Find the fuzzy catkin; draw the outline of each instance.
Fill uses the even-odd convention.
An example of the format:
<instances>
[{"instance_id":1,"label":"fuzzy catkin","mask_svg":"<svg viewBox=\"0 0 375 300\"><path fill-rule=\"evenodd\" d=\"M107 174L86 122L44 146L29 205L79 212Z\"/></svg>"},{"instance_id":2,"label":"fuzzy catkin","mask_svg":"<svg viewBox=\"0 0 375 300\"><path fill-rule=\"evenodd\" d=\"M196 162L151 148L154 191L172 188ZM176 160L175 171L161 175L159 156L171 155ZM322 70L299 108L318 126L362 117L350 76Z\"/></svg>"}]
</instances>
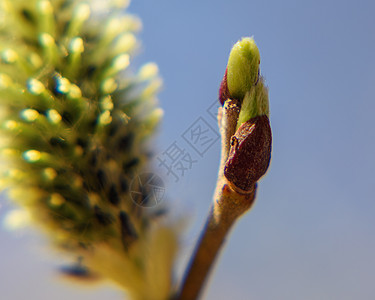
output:
<instances>
[{"instance_id":1,"label":"fuzzy catkin","mask_svg":"<svg viewBox=\"0 0 375 300\"><path fill-rule=\"evenodd\" d=\"M129 190L132 180L147 167L151 151L147 142L154 132L163 113L156 105L156 94L161 84L155 64L144 65L135 76L129 70L138 42L135 35L140 28L140 20L125 12L126 1L104 1L99 5L101 10L94 10L98 2L63 0L0 0L0 188L7 191L9 198L29 213L32 221L47 232L56 246L80 257L85 265L99 276L111 279L127 290L134 299L166 299L170 292L172 263L177 244L175 231L169 226L157 221L160 214L157 210L145 209L138 205L145 199L136 200L130 197Z\"/></svg>"}]
</instances>

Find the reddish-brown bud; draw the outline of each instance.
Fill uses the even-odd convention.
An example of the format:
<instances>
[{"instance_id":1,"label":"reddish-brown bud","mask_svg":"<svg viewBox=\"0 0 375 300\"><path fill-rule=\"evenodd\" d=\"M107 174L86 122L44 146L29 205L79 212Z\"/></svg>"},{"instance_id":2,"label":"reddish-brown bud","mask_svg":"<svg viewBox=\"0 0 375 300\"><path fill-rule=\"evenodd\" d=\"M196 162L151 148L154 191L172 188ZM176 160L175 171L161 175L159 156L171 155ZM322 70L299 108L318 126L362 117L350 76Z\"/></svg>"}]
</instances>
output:
<instances>
[{"instance_id":1,"label":"reddish-brown bud","mask_svg":"<svg viewBox=\"0 0 375 300\"><path fill-rule=\"evenodd\" d=\"M221 104L222 105L223 105L225 101L229 98L230 98L230 96L227 84L227 68L226 70L221 83L220 85L219 94L219 100Z\"/></svg>"},{"instance_id":2,"label":"reddish-brown bud","mask_svg":"<svg viewBox=\"0 0 375 300\"><path fill-rule=\"evenodd\" d=\"M227 180L236 187L244 191L251 191L254 187L255 183L266 173L270 162L271 154L272 135L268 117L265 115L255 117L244 123L240 126L231 140L231 146L229 156L224 168L224 174Z\"/></svg>"}]
</instances>

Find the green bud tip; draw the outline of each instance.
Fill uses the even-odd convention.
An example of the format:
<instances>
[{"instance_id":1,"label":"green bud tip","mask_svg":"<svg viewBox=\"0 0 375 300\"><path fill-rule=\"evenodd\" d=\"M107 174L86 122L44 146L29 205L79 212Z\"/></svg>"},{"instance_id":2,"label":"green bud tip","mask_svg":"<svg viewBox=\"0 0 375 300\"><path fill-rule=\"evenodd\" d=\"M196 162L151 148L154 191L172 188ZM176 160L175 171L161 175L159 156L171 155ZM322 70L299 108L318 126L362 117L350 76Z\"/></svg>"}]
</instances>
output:
<instances>
[{"instance_id":1,"label":"green bud tip","mask_svg":"<svg viewBox=\"0 0 375 300\"><path fill-rule=\"evenodd\" d=\"M223 80L221 89L219 93L219 97L222 98L221 95L227 95L238 100L242 101L247 91L248 91L257 83L258 79L260 59L260 56L258 48L255 43L254 39L247 37L248 38L243 38L234 45L230 53L228 61L226 73ZM227 89L227 93L221 90L224 88ZM220 99L220 102L224 102L226 99Z\"/></svg>"}]
</instances>

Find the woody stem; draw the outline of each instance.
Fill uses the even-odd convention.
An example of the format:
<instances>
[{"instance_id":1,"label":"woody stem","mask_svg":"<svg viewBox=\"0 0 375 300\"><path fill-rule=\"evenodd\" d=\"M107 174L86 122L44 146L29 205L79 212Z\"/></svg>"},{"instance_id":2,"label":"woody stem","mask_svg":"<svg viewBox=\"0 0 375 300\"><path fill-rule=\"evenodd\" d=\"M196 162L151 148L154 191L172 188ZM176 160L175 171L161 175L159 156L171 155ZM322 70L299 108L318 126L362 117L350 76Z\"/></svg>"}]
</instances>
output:
<instances>
[{"instance_id":1,"label":"woody stem","mask_svg":"<svg viewBox=\"0 0 375 300\"><path fill-rule=\"evenodd\" d=\"M230 148L230 144L231 138L235 133L237 124L237 120L240 112L240 102L235 99L227 99L224 103L223 107L219 108L218 120L221 137L221 154L219 170L217 183L215 192L214 196L214 200L216 199L221 187L221 182L224 177L224 169L226 161L227 161Z\"/></svg>"},{"instance_id":2,"label":"woody stem","mask_svg":"<svg viewBox=\"0 0 375 300\"><path fill-rule=\"evenodd\" d=\"M244 193L239 192L237 189L233 189L224 176L224 167L229 154L231 136L235 133L240 106L239 101L228 99L225 103L220 114L219 123L222 140L222 151L218 179L215 193L212 205L205 225L189 265L177 299L180 300L193 300L198 298L204 285L207 280L210 270L226 237L235 221L245 212L250 208L255 197L255 186L250 192Z\"/></svg>"},{"instance_id":3,"label":"woody stem","mask_svg":"<svg viewBox=\"0 0 375 300\"><path fill-rule=\"evenodd\" d=\"M255 187L249 194L241 194L231 188L225 180L220 181L221 187L208 215L207 222L203 230L190 264L179 295L177 300L193 300L198 298L204 285L207 280L210 270L232 226L237 219L250 208L255 197Z\"/></svg>"}]
</instances>

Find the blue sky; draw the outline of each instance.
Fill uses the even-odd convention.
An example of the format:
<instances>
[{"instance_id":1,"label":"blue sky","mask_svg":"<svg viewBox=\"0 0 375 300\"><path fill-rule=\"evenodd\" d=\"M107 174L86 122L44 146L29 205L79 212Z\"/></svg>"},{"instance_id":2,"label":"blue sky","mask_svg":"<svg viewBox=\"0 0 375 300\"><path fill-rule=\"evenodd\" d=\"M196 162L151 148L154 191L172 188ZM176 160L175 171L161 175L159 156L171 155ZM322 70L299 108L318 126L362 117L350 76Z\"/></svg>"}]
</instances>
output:
<instances>
[{"instance_id":1,"label":"blue sky","mask_svg":"<svg viewBox=\"0 0 375 300\"><path fill-rule=\"evenodd\" d=\"M219 142L215 143L201 157L187 144L182 135L199 117L215 128L215 122L206 110L214 103L231 46L241 37L253 35L261 53L261 70L269 87L273 146L272 161L268 174L260 181L256 203L252 211L242 218L234 229L217 265L205 295L206 299L305 300L338 299L343 300L372 299L375 292L373 281L375 266L375 204L374 197L375 175L375 132L373 122L375 107L375 1L247 1L241 0L221 1L150 1L134 0L128 11L141 16L144 27L140 35L143 45L135 63L154 61L158 63L165 86L159 97L165 115L156 146L160 154L175 141L198 160L175 184L173 177L166 176L168 198L173 201L176 213L188 211L192 218L192 226L183 244L185 256L192 246L209 208L216 178L219 156ZM102 299L105 295L109 299L122 299L120 294L103 289L94 291L77 289L59 283L52 275L54 266L59 265L51 258L41 258L40 249L31 237L19 237L0 231L0 289L9 293L9 300L22 299L28 291L36 299ZM20 270L12 269L16 260Z\"/></svg>"}]
</instances>

